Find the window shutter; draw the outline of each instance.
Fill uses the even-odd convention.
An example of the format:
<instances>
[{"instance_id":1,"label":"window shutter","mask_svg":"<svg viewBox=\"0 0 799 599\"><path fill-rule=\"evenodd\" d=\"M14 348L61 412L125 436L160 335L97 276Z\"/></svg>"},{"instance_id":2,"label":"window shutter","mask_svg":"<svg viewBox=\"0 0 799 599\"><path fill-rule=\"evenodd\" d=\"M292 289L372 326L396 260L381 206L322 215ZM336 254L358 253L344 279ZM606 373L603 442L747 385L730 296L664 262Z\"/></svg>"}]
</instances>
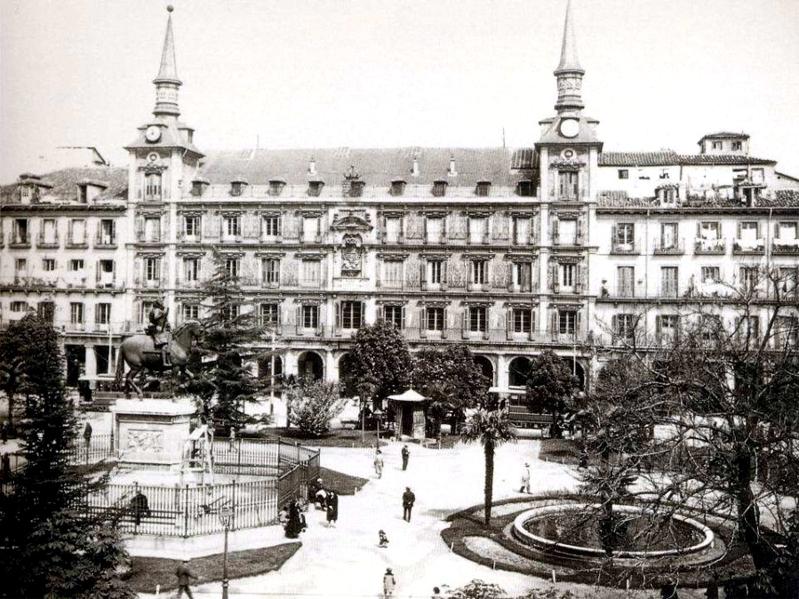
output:
<instances>
[{"instance_id":1,"label":"window shutter","mask_svg":"<svg viewBox=\"0 0 799 599\"><path fill-rule=\"evenodd\" d=\"M741 238L742 228L741 224L739 221L736 225L736 238L739 239Z\"/></svg>"},{"instance_id":2,"label":"window shutter","mask_svg":"<svg viewBox=\"0 0 799 599\"><path fill-rule=\"evenodd\" d=\"M421 288L426 290L427 276L426 278L427 266L427 262L424 258L420 262L420 276Z\"/></svg>"},{"instance_id":3,"label":"window shutter","mask_svg":"<svg viewBox=\"0 0 799 599\"><path fill-rule=\"evenodd\" d=\"M384 306L381 305L377 307L377 317L378 321L385 321L385 310Z\"/></svg>"},{"instance_id":4,"label":"window shutter","mask_svg":"<svg viewBox=\"0 0 799 599\"><path fill-rule=\"evenodd\" d=\"M342 317L342 307L341 302L335 302L335 334L338 335L340 334L342 323L341 321Z\"/></svg>"},{"instance_id":5,"label":"window shutter","mask_svg":"<svg viewBox=\"0 0 799 599\"><path fill-rule=\"evenodd\" d=\"M446 308L444 308L442 314L442 339L446 339L448 334L448 312Z\"/></svg>"},{"instance_id":6,"label":"window shutter","mask_svg":"<svg viewBox=\"0 0 799 599\"><path fill-rule=\"evenodd\" d=\"M96 264L96 282L99 283L101 278L101 261L97 259Z\"/></svg>"},{"instance_id":7,"label":"window shutter","mask_svg":"<svg viewBox=\"0 0 799 599\"><path fill-rule=\"evenodd\" d=\"M551 309L550 320L550 333L552 340L556 340L558 335L558 313L556 309Z\"/></svg>"},{"instance_id":8,"label":"window shutter","mask_svg":"<svg viewBox=\"0 0 799 599\"><path fill-rule=\"evenodd\" d=\"M530 328L529 337L533 341L536 330L536 313L535 309L531 308L529 312L530 314Z\"/></svg>"},{"instance_id":9,"label":"window shutter","mask_svg":"<svg viewBox=\"0 0 799 599\"><path fill-rule=\"evenodd\" d=\"M662 330L662 315L656 315L655 320L655 328L656 342L659 343L661 342Z\"/></svg>"},{"instance_id":10,"label":"window shutter","mask_svg":"<svg viewBox=\"0 0 799 599\"><path fill-rule=\"evenodd\" d=\"M780 226L778 222L774 222L774 238L779 240L780 236Z\"/></svg>"},{"instance_id":11,"label":"window shutter","mask_svg":"<svg viewBox=\"0 0 799 599\"><path fill-rule=\"evenodd\" d=\"M296 315L295 330L298 335L303 327L303 322L302 305L296 307Z\"/></svg>"},{"instance_id":12,"label":"window shutter","mask_svg":"<svg viewBox=\"0 0 799 599\"><path fill-rule=\"evenodd\" d=\"M426 309L424 306L419 309L419 330L421 338L426 338L427 324L426 313Z\"/></svg>"},{"instance_id":13,"label":"window shutter","mask_svg":"<svg viewBox=\"0 0 799 599\"><path fill-rule=\"evenodd\" d=\"M583 243L584 220L582 217L578 217L576 225L576 243L579 245Z\"/></svg>"},{"instance_id":14,"label":"window shutter","mask_svg":"<svg viewBox=\"0 0 799 599\"><path fill-rule=\"evenodd\" d=\"M506 278L507 288L509 291L513 291L514 279L514 273L517 267L515 263L509 263L508 270Z\"/></svg>"},{"instance_id":15,"label":"window shutter","mask_svg":"<svg viewBox=\"0 0 799 599\"><path fill-rule=\"evenodd\" d=\"M611 230L611 245L613 245L617 244L618 236L617 226L616 225L612 225Z\"/></svg>"},{"instance_id":16,"label":"window shutter","mask_svg":"<svg viewBox=\"0 0 799 599\"><path fill-rule=\"evenodd\" d=\"M615 340L618 334L619 330L619 324L618 315L613 315L612 318L612 326L611 326L613 338Z\"/></svg>"},{"instance_id":17,"label":"window shutter","mask_svg":"<svg viewBox=\"0 0 799 599\"><path fill-rule=\"evenodd\" d=\"M364 326L365 312L365 302L360 302L360 313L359 324L359 328Z\"/></svg>"},{"instance_id":18,"label":"window shutter","mask_svg":"<svg viewBox=\"0 0 799 599\"><path fill-rule=\"evenodd\" d=\"M490 288L492 286L491 271L491 261L487 259L484 263L484 273L483 285Z\"/></svg>"},{"instance_id":19,"label":"window shutter","mask_svg":"<svg viewBox=\"0 0 799 599\"><path fill-rule=\"evenodd\" d=\"M559 219L554 216L551 222L551 226L552 232L551 230L552 244L556 246L559 242Z\"/></svg>"},{"instance_id":20,"label":"window shutter","mask_svg":"<svg viewBox=\"0 0 799 599\"><path fill-rule=\"evenodd\" d=\"M448 260L442 261L441 270L441 290L445 290L448 283L448 271L449 273L448 264Z\"/></svg>"},{"instance_id":21,"label":"window shutter","mask_svg":"<svg viewBox=\"0 0 799 599\"><path fill-rule=\"evenodd\" d=\"M514 312L513 308L507 308L506 325L506 336L507 340L511 340L513 336L513 316Z\"/></svg>"},{"instance_id":22,"label":"window shutter","mask_svg":"<svg viewBox=\"0 0 799 599\"><path fill-rule=\"evenodd\" d=\"M484 325L483 338L487 341L490 337L490 308L486 306L485 311L485 321Z\"/></svg>"},{"instance_id":23,"label":"window shutter","mask_svg":"<svg viewBox=\"0 0 799 599\"><path fill-rule=\"evenodd\" d=\"M576 339L582 338L582 314L580 310L578 310L575 315L575 331L574 335Z\"/></svg>"},{"instance_id":24,"label":"window shutter","mask_svg":"<svg viewBox=\"0 0 799 599\"><path fill-rule=\"evenodd\" d=\"M406 326L406 307L402 305L401 310L401 329L404 330Z\"/></svg>"},{"instance_id":25,"label":"window shutter","mask_svg":"<svg viewBox=\"0 0 799 599\"><path fill-rule=\"evenodd\" d=\"M468 322L468 307L465 307L462 314L462 338L466 339L469 335Z\"/></svg>"},{"instance_id":26,"label":"window shutter","mask_svg":"<svg viewBox=\"0 0 799 599\"><path fill-rule=\"evenodd\" d=\"M575 293L583 293L583 278L584 268L582 264L577 264L575 267Z\"/></svg>"}]
</instances>

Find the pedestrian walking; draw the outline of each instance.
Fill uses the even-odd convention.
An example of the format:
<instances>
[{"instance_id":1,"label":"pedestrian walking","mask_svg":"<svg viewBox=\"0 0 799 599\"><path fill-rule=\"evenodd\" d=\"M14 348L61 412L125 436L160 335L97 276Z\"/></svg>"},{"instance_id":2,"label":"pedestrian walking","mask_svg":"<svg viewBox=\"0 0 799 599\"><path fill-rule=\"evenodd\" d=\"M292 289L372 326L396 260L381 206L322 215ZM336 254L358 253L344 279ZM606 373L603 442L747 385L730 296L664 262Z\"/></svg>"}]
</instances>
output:
<instances>
[{"instance_id":1,"label":"pedestrian walking","mask_svg":"<svg viewBox=\"0 0 799 599\"><path fill-rule=\"evenodd\" d=\"M185 591L189 599L194 599L189 585L191 577L195 579L198 577L188 568L189 563L189 559L184 559L181 565L176 569L175 573L178 579L178 589L176 597L180 599Z\"/></svg>"},{"instance_id":2,"label":"pedestrian walking","mask_svg":"<svg viewBox=\"0 0 799 599\"><path fill-rule=\"evenodd\" d=\"M328 495L327 505L326 512L326 517L328 526L335 526L338 518L338 495L334 491L330 491Z\"/></svg>"},{"instance_id":3,"label":"pedestrian walking","mask_svg":"<svg viewBox=\"0 0 799 599\"><path fill-rule=\"evenodd\" d=\"M93 431L91 424L87 422L84 428L83 435L86 447L89 447Z\"/></svg>"},{"instance_id":4,"label":"pedestrian walking","mask_svg":"<svg viewBox=\"0 0 799 599\"><path fill-rule=\"evenodd\" d=\"M392 597L397 583L391 568L387 568L383 578L383 595L385 599Z\"/></svg>"},{"instance_id":5,"label":"pedestrian walking","mask_svg":"<svg viewBox=\"0 0 799 599\"><path fill-rule=\"evenodd\" d=\"M406 489L402 496L403 512L403 519L409 523L411 519L411 514L412 508L415 502L415 496L410 487L406 487Z\"/></svg>"},{"instance_id":6,"label":"pedestrian walking","mask_svg":"<svg viewBox=\"0 0 799 599\"><path fill-rule=\"evenodd\" d=\"M409 459L410 451L406 443L401 450L402 462L402 469L404 472L407 468Z\"/></svg>"},{"instance_id":7,"label":"pedestrian walking","mask_svg":"<svg viewBox=\"0 0 799 599\"><path fill-rule=\"evenodd\" d=\"M374 468L378 479L382 478L382 473L384 465L383 457L382 456L382 452L378 449L376 452L374 460Z\"/></svg>"},{"instance_id":8,"label":"pedestrian walking","mask_svg":"<svg viewBox=\"0 0 799 599\"><path fill-rule=\"evenodd\" d=\"M521 479L521 486L518 492L522 492L530 494L531 490L530 484L531 478L530 465L526 461L522 470Z\"/></svg>"}]
</instances>

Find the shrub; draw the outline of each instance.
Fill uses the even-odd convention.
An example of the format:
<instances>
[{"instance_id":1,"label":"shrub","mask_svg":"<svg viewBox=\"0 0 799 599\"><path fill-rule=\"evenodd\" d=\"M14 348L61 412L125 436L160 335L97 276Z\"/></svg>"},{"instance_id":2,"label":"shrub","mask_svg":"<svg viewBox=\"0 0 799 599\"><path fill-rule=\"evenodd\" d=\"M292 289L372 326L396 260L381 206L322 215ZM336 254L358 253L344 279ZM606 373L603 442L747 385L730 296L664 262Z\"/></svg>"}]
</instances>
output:
<instances>
[{"instance_id":1,"label":"shrub","mask_svg":"<svg viewBox=\"0 0 799 599\"><path fill-rule=\"evenodd\" d=\"M290 423L296 426L304 433L317 437L329 429L329 422L343 410L346 400L339 397L339 388L337 384L305 378L301 382L290 387L287 392L289 411L288 418Z\"/></svg>"}]
</instances>

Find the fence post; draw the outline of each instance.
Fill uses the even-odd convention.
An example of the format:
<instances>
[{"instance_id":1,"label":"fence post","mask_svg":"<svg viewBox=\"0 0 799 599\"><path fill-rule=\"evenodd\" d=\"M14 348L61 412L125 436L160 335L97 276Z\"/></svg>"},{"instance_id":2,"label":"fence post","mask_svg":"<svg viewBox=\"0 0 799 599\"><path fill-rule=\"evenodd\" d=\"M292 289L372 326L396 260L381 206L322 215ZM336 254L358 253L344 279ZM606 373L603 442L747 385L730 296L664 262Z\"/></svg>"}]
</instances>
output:
<instances>
[{"instance_id":1,"label":"fence post","mask_svg":"<svg viewBox=\"0 0 799 599\"><path fill-rule=\"evenodd\" d=\"M241 475L240 469L241 465L241 445L242 441L240 437L238 440L237 462L237 466L236 470L237 476Z\"/></svg>"},{"instance_id":2,"label":"fence post","mask_svg":"<svg viewBox=\"0 0 799 599\"><path fill-rule=\"evenodd\" d=\"M296 452L296 463L299 464L300 462L300 447L299 442L295 442Z\"/></svg>"},{"instance_id":3,"label":"fence post","mask_svg":"<svg viewBox=\"0 0 799 599\"><path fill-rule=\"evenodd\" d=\"M237 486L237 482L234 478L232 485L232 514L231 525L230 530L236 530L236 516L237 512L236 507L237 496L236 491Z\"/></svg>"},{"instance_id":4,"label":"fence post","mask_svg":"<svg viewBox=\"0 0 799 599\"><path fill-rule=\"evenodd\" d=\"M135 503L133 504L134 510L134 534L138 534L138 529L140 522L140 516L141 512L139 508L139 501L138 497L139 489L138 481L134 481L134 493Z\"/></svg>"},{"instance_id":5,"label":"fence post","mask_svg":"<svg viewBox=\"0 0 799 599\"><path fill-rule=\"evenodd\" d=\"M184 538L188 538L188 530L189 508L188 504L189 490L189 486L187 483L183 489L184 493L184 535L183 533Z\"/></svg>"}]
</instances>

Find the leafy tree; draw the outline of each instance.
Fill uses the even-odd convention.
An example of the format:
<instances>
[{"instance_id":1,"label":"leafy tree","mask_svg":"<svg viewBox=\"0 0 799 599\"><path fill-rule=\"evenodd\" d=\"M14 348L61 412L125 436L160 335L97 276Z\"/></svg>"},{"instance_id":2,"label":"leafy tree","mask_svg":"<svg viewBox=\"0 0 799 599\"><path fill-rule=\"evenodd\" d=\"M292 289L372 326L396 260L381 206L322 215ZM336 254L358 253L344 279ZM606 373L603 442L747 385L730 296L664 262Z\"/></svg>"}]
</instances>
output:
<instances>
[{"instance_id":1,"label":"leafy tree","mask_svg":"<svg viewBox=\"0 0 799 599\"><path fill-rule=\"evenodd\" d=\"M65 395L62 370L63 362L58 335L49 324L30 314L10 326L3 343L16 346L16 371L19 376L18 392L24 397L24 414L27 421L22 436L21 452L25 462L23 467L13 475L0 504L0 595L12 597L63 597L125 599L136 596L119 578L117 571L127 560L114 524L80 513L86 494L99 491L106 480L87 480L70 461L70 454L76 447L77 425L71 406Z\"/></svg>"},{"instance_id":2,"label":"leafy tree","mask_svg":"<svg viewBox=\"0 0 799 599\"><path fill-rule=\"evenodd\" d=\"M742 287L729 287L722 314L715 305L702 302L687 306L681 315L679 333L669 339L655 339L642 348L618 347L617 352L626 355L627 365L606 376L606 384L597 387L604 405L595 410L620 424L626 422L630 431L658 426L659 435L606 434L604 442L610 444L619 464L643 464L634 494L644 494L656 513L667 516L679 505L701 505L708 511L729 514L756 571L757 596L795 596L798 580L795 566L799 560L794 534L794 508L782 501L783 496L799 496L799 455L796 450L799 415L795 405L799 390L799 353L797 349L796 295L785 297L782 273L765 269ZM587 492L598 493L602 485L614 485L619 472L596 471ZM768 509L768 520L761 519L761 510ZM659 469L651 472L646 465L657 464ZM594 449L603 451L601 442Z\"/></svg>"},{"instance_id":3,"label":"leafy tree","mask_svg":"<svg viewBox=\"0 0 799 599\"><path fill-rule=\"evenodd\" d=\"M487 391L489 382L475 361L472 352L466 345L458 344L439 349L424 349L413 355L411 380L414 388L432 400L427 412L434 423L434 436L438 435L443 415L449 411L455 411L455 425L462 419L465 409L474 407Z\"/></svg>"},{"instance_id":4,"label":"leafy tree","mask_svg":"<svg viewBox=\"0 0 799 599\"><path fill-rule=\"evenodd\" d=\"M306 377L297 384L290 386L287 391L288 409L289 422L299 428L303 433L318 436L327 431L331 420L340 414L347 400L340 397L339 388L337 384Z\"/></svg>"},{"instance_id":5,"label":"leafy tree","mask_svg":"<svg viewBox=\"0 0 799 599\"><path fill-rule=\"evenodd\" d=\"M483 398L478 408L467 419L461 437L467 442L480 442L484 450L485 471L484 482L484 514L486 526L490 524L493 496L493 484L494 456L496 447L506 442L516 440L516 430L509 424L507 410L501 409L494 398Z\"/></svg>"},{"instance_id":6,"label":"leafy tree","mask_svg":"<svg viewBox=\"0 0 799 599\"><path fill-rule=\"evenodd\" d=\"M402 334L393 324L380 320L374 324L360 328L356 334L351 352L351 371L349 375L352 381L352 387L360 390L362 381L368 381L373 391L373 397L379 401L390 395L403 392L409 387L410 378L411 358L406 341Z\"/></svg>"},{"instance_id":7,"label":"leafy tree","mask_svg":"<svg viewBox=\"0 0 799 599\"><path fill-rule=\"evenodd\" d=\"M253 356L252 344L263 336L263 328L258 325L255 312L245 304L238 278L229 271L225 255L215 251L213 275L204 283L203 291L208 300L206 315L202 320L203 334L190 362L190 370L196 375L187 385L187 390L199 398L203 412L207 418L237 426L243 422L244 416L244 404L257 401L256 393L261 389L261 382L252 373L250 362Z\"/></svg>"},{"instance_id":8,"label":"leafy tree","mask_svg":"<svg viewBox=\"0 0 799 599\"><path fill-rule=\"evenodd\" d=\"M530 363L530 369L526 377L526 397L529 411L540 413L551 413L553 419L552 436L557 438L561 436L560 421L562 416L566 411L574 408L573 399L575 393L579 387L579 382L566 362L548 349L535 357Z\"/></svg>"}]
</instances>

